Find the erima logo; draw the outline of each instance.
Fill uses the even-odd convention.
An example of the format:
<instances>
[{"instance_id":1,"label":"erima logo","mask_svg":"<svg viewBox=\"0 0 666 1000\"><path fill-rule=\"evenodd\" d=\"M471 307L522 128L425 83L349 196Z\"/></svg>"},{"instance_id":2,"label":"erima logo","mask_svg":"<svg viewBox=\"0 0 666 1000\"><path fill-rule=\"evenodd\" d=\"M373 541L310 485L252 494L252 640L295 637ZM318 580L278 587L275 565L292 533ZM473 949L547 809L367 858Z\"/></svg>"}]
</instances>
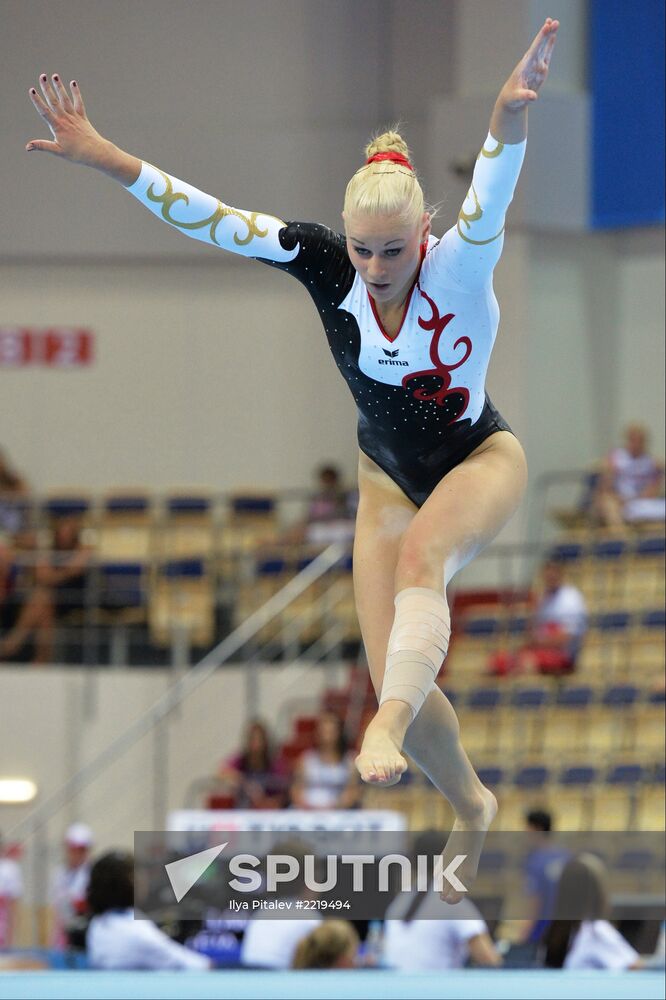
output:
<instances>
[{"instance_id":1,"label":"erima logo","mask_svg":"<svg viewBox=\"0 0 666 1000\"><path fill-rule=\"evenodd\" d=\"M408 366L408 362L404 361L394 360L399 353L399 349L391 351L383 349L383 353L391 360L379 359L379 364L382 365Z\"/></svg>"}]
</instances>

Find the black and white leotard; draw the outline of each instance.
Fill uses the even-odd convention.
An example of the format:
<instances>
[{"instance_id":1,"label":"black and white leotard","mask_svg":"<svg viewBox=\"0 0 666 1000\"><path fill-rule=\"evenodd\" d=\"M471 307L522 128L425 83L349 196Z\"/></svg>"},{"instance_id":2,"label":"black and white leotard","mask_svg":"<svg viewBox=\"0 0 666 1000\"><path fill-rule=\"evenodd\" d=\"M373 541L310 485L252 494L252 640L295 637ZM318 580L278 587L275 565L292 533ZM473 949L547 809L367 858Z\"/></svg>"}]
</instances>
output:
<instances>
[{"instance_id":1,"label":"black and white leotard","mask_svg":"<svg viewBox=\"0 0 666 1000\"><path fill-rule=\"evenodd\" d=\"M489 135L477 160L472 182L457 222L441 239L430 237L396 337L386 335L367 288L349 260L344 236L316 223L284 222L266 214L237 210L144 162L138 180L127 189L155 214L192 237L285 270L296 277L309 292L319 312L335 360L354 397L358 411L358 439L361 450L380 466L417 506L421 506L444 475L461 462L492 433L509 428L485 393L486 373L500 318L492 283L492 274L502 249L505 212L513 196L526 144L502 145Z\"/></svg>"}]
</instances>

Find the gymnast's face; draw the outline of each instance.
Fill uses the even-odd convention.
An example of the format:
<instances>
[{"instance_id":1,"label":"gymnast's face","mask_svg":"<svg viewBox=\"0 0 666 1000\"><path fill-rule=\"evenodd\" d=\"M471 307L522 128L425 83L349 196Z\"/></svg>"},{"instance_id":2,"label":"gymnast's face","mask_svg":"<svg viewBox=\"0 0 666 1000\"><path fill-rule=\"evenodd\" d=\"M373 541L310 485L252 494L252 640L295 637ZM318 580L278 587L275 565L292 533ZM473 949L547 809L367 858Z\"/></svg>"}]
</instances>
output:
<instances>
[{"instance_id":1,"label":"gymnast's face","mask_svg":"<svg viewBox=\"0 0 666 1000\"><path fill-rule=\"evenodd\" d=\"M377 303L387 307L403 305L420 268L422 244L426 242L430 233L430 215L426 213L415 221L406 221L401 216L356 214L343 214L346 232L347 249L352 263Z\"/></svg>"}]
</instances>

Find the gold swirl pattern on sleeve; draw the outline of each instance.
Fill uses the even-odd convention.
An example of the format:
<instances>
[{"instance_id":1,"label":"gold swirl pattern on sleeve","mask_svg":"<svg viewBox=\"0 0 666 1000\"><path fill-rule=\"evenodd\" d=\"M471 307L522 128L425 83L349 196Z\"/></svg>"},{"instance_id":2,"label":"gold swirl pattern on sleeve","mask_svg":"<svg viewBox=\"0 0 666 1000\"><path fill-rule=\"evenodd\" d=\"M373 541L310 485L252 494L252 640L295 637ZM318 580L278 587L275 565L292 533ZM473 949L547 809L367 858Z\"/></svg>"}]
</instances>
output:
<instances>
[{"instance_id":1,"label":"gold swirl pattern on sleeve","mask_svg":"<svg viewBox=\"0 0 666 1000\"><path fill-rule=\"evenodd\" d=\"M461 223L465 225L469 232L472 223L480 220L483 216L483 212L475 190L472 184L467 195L471 194L475 203L475 210L470 213L466 213L462 207L457 222L457 229L458 235L466 242L478 246L486 245L494 241L500 237L504 231L504 227L494 236L485 240L475 240L467 236L462 232ZM496 151L485 155L492 156L498 155Z\"/></svg>"},{"instance_id":2,"label":"gold swirl pattern on sleeve","mask_svg":"<svg viewBox=\"0 0 666 1000\"><path fill-rule=\"evenodd\" d=\"M486 150L485 146L481 149L480 154L486 158L494 158L500 155L504 148L504 143L498 141L498 143L495 149L491 151Z\"/></svg>"},{"instance_id":3,"label":"gold swirl pattern on sleeve","mask_svg":"<svg viewBox=\"0 0 666 1000\"><path fill-rule=\"evenodd\" d=\"M248 216L238 210L224 205L218 201L216 210L208 217L202 220L194 222L179 221L173 218L170 213L173 205L179 201L184 201L185 205L189 204L189 197L183 192L175 192L170 177L156 167L166 184L165 191L161 194L155 193L155 185L151 184L146 193L147 198L153 202L162 205L161 213L164 220L178 228L185 230L194 230L210 227L209 235L212 242L221 247L216 237L216 230L221 221L228 216L236 216L247 228L247 234L244 238L239 237L238 233L234 233L234 243L238 246L246 246L252 241L254 237L263 238L268 235L268 229L260 229L256 221L260 213L253 212Z\"/></svg>"}]
</instances>

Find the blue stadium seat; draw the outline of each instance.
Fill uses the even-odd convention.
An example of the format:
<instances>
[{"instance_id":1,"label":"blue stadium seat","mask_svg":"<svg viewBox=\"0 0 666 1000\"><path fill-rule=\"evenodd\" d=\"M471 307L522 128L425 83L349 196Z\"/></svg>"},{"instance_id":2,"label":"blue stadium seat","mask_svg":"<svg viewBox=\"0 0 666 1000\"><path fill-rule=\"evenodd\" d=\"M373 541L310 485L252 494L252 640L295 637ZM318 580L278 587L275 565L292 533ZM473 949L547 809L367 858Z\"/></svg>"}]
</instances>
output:
<instances>
[{"instance_id":1,"label":"blue stadium seat","mask_svg":"<svg viewBox=\"0 0 666 1000\"><path fill-rule=\"evenodd\" d=\"M625 632L630 626L632 617L630 613L626 611L612 611L602 613L596 616L594 623L596 627L600 632L609 633L616 633Z\"/></svg>"},{"instance_id":2,"label":"blue stadium seat","mask_svg":"<svg viewBox=\"0 0 666 1000\"><path fill-rule=\"evenodd\" d=\"M561 562L574 562L582 558L584 551L584 547L582 543L578 542L564 542L555 545L548 551L548 559L555 560Z\"/></svg>"},{"instance_id":3,"label":"blue stadium seat","mask_svg":"<svg viewBox=\"0 0 666 1000\"><path fill-rule=\"evenodd\" d=\"M598 769L591 765L580 765L567 766L560 774L558 780L560 785L571 787L578 787L594 785L598 779Z\"/></svg>"},{"instance_id":4,"label":"blue stadium seat","mask_svg":"<svg viewBox=\"0 0 666 1000\"><path fill-rule=\"evenodd\" d=\"M274 498L266 496L237 496L233 498L231 504L234 514L269 514L273 512L275 508L275 502Z\"/></svg>"},{"instance_id":5,"label":"blue stadium seat","mask_svg":"<svg viewBox=\"0 0 666 1000\"><path fill-rule=\"evenodd\" d=\"M640 784L644 779L646 774L646 770L642 765L625 763L616 765L610 769L606 776L606 782L608 785L623 786Z\"/></svg>"},{"instance_id":6,"label":"blue stadium seat","mask_svg":"<svg viewBox=\"0 0 666 1000\"><path fill-rule=\"evenodd\" d=\"M617 684L606 689L601 702L604 707L615 708L621 708L630 707L636 704L640 694L640 690L637 686L630 684Z\"/></svg>"},{"instance_id":7,"label":"blue stadium seat","mask_svg":"<svg viewBox=\"0 0 666 1000\"><path fill-rule=\"evenodd\" d=\"M634 552L636 556L648 558L658 556L664 556L666 553L666 538L662 536L644 538L638 541L635 547Z\"/></svg>"},{"instance_id":8,"label":"blue stadium seat","mask_svg":"<svg viewBox=\"0 0 666 1000\"><path fill-rule=\"evenodd\" d=\"M173 516L190 515L200 515L208 513L211 507L211 498L199 495L177 495L168 497L166 501L166 508L168 513Z\"/></svg>"},{"instance_id":9,"label":"blue stadium seat","mask_svg":"<svg viewBox=\"0 0 666 1000\"><path fill-rule=\"evenodd\" d=\"M516 616L510 618L507 623L506 629L510 636L524 635L527 630L530 619L526 616Z\"/></svg>"},{"instance_id":10,"label":"blue stadium seat","mask_svg":"<svg viewBox=\"0 0 666 1000\"><path fill-rule=\"evenodd\" d=\"M277 576L286 571L287 563L285 558L275 557L259 561L256 566L256 575L264 577Z\"/></svg>"},{"instance_id":11,"label":"blue stadium seat","mask_svg":"<svg viewBox=\"0 0 666 1000\"><path fill-rule=\"evenodd\" d=\"M556 699L557 707L566 708L583 709L588 707L594 702L594 691L592 687L584 685L578 686L568 686L561 689L557 692Z\"/></svg>"},{"instance_id":12,"label":"blue stadium seat","mask_svg":"<svg viewBox=\"0 0 666 1000\"><path fill-rule=\"evenodd\" d=\"M487 688L476 688L469 693L467 701L467 707L474 710L491 710L496 708L502 703L502 693L497 687L489 687Z\"/></svg>"},{"instance_id":13,"label":"blue stadium seat","mask_svg":"<svg viewBox=\"0 0 666 1000\"><path fill-rule=\"evenodd\" d=\"M441 688L445 695L454 707L458 701L460 697L459 693L455 689L448 688Z\"/></svg>"},{"instance_id":14,"label":"blue stadium seat","mask_svg":"<svg viewBox=\"0 0 666 1000\"><path fill-rule=\"evenodd\" d=\"M463 630L465 635L470 637L477 638L491 637L497 634L499 630L499 618L489 617L470 618L464 623Z\"/></svg>"},{"instance_id":15,"label":"blue stadium seat","mask_svg":"<svg viewBox=\"0 0 666 1000\"><path fill-rule=\"evenodd\" d=\"M485 766L477 769L477 774L481 782L485 785L491 787L496 787L504 783L506 775L504 769L498 766Z\"/></svg>"},{"instance_id":16,"label":"blue stadium seat","mask_svg":"<svg viewBox=\"0 0 666 1000\"><path fill-rule=\"evenodd\" d=\"M146 568L144 564L133 562L102 563L98 568L99 578L99 605L106 610L117 610L129 608L141 608L146 602Z\"/></svg>"},{"instance_id":17,"label":"blue stadium seat","mask_svg":"<svg viewBox=\"0 0 666 1000\"><path fill-rule=\"evenodd\" d=\"M160 569L161 574L166 577L171 579L182 578L200 578L204 576L206 571L204 561L200 559L177 559L166 562Z\"/></svg>"},{"instance_id":18,"label":"blue stadium seat","mask_svg":"<svg viewBox=\"0 0 666 1000\"><path fill-rule=\"evenodd\" d=\"M86 497L64 496L60 497L52 496L44 503L43 508L44 513L49 517L55 519L63 517L79 517L88 513L91 507L91 503L90 499Z\"/></svg>"},{"instance_id":19,"label":"blue stadium seat","mask_svg":"<svg viewBox=\"0 0 666 1000\"><path fill-rule=\"evenodd\" d=\"M541 765L529 765L521 768L514 774L513 781L514 786L518 788L529 789L543 788L550 781L550 769Z\"/></svg>"},{"instance_id":20,"label":"blue stadium seat","mask_svg":"<svg viewBox=\"0 0 666 1000\"><path fill-rule=\"evenodd\" d=\"M666 765L663 760L655 765L648 778L655 784L666 784Z\"/></svg>"},{"instance_id":21,"label":"blue stadium seat","mask_svg":"<svg viewBox=\"0 0 666 1000\"><path fill-rule=\"evenodd\" d=\"M115 495L106 499L104 503L104 509L106 513L114 515L132 513L130 514L146 513L150 507L150 501L148 497L142 495L129 494L125 495Z\"/></svg>"},{"instance_id":22,"label":"blue stadium seat","mask_svg":"<svg viewBox=\"0 0 666 1000\"><path fill-rule=\"evenodd\" d=\"M517 688L512 691L510 702L513 707L526 710L539 709L543 707L548 701L549 697L549 692L547 688L543 687L527 687L525 688Z\"/></svg>"},{"instance_id":23,"label":"blue stadium seat","mask_svg":"<svg viewBox=\"0 0 666 1000\"><path fill-rule=\"evenodd\" d=\"M596 559L612 561L621 558L627 551L627 542L622 539L605 539L596 543L592 549L592 554Z\"/></svg>"},{"instance_id":24,"label":"blue stadium seat","mask_svg":"<svg viewBox=\"0 0 666 1000\"><path fill-rule=\"evenodd\" d=\"M340 565L341 568L346 572L351 572L353 568L353 554L351 553L344 558Z\"/></svg>"},{"instance_id":25,"label":"blue stadium seat","mask_svg":"<svg viewBox=\"0 0 666 1000\"><path fill-rule=\"evenodd\" d=\"M641 627L648 629L653 629L657 630L666 628L666 611L662 608L646 612L641 618Z\"/></svg>"}]
</instances>

